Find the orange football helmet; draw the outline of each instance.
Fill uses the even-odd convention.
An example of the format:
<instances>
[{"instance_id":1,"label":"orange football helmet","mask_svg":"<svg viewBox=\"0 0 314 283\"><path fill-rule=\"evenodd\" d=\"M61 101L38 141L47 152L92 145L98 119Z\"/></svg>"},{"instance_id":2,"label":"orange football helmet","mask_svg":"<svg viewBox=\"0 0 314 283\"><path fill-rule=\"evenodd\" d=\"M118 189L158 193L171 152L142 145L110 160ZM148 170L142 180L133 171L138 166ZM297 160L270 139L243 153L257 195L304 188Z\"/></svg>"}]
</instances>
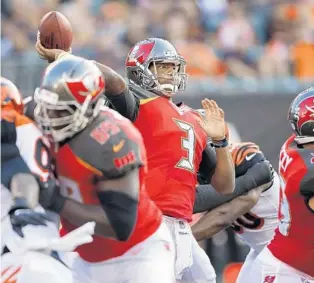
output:
<instances>
[{"instance_id":1,"label":"orange football helmet","mask_svg":"<svg viewBox=\"0 0 314 283\"><path fill-rule=\"evenodd\" d=\"M1 87L1 110L12 109L16 110L18 113L23 114L24 109L24 105L22 96L17 87L9 80L3 77L0 77Z\"/></svg>"}]
</instances>

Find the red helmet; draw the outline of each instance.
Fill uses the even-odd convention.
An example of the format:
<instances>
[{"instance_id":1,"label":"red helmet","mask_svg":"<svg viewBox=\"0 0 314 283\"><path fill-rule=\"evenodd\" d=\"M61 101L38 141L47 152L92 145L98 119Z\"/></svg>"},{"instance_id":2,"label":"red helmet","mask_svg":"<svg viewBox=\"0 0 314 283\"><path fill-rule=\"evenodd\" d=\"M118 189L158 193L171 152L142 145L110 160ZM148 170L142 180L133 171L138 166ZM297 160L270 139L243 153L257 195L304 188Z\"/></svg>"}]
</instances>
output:
<instances>
[{"instance_id":1,"label":"red helmet","mask_svg":"<svg viewBox=\"0 0 314 283\"><path fill-rule=\"evenodd\" d=\"M3 77L0 77L1 87L1 109L13 109L15 110L21 114L23 113L23 107L24 109L23 101L22 97L17 87L9 80Z\"/></svg>"},{"instance_id":2,"label":"red helmet","mask_svg":"<svg viewBox=\"0 0 314 283\"><path fill-rule=\"evenodd\" d=\"M288 119L290 122L292 129L296 135L295 140L298 144L303 144L310 143L314 142L314 87L312 87L300 93L293 101L290 106L288 115Z\"/></svg>"},{"instance_id":3,"label":"red helmet","mask_svg":"<svg viewBox=\"0 0 314 283\"><path fill-rule=\"evenodd\" d=\"M173 94L177 92L185 89L187 78L185 71L185 67L186 63L183 57L178 54L174 46L166 40L159 38L148 38L136 44L130 51L126 59L125 65L126 67L126 76L130 84L134 84L144 89L153 91L163 95ZM171 80L169 83L160 83L161 78L152 73L149 68L154 65L156 69L156 63L173 64L178 67Z\"/></svg>"}]
</instances>

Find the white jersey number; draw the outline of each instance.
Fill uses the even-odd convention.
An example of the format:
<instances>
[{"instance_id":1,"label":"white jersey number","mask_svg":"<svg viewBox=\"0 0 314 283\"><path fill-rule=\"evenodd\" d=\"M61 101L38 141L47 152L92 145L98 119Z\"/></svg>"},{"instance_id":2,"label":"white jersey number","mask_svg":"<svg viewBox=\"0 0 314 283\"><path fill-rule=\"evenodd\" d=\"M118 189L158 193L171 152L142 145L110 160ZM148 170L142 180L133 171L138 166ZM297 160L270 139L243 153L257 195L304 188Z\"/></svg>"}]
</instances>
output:
<instances>
[{"instance_id":1,"label":"white jersey number","mask_svg":"<svg viewBox=\"0 0 314 283\"><path fill-rule=\"evenodd\" d=\"M176 165L176 167L194 172L194 164L195 144L195 134L193 125L190 124L176 119L173 120L177 124L180 129L186 133L186 137L182 137L181 140L181 148L187 151L187 157L182 157Z\"/></svg>"}]
</instances>

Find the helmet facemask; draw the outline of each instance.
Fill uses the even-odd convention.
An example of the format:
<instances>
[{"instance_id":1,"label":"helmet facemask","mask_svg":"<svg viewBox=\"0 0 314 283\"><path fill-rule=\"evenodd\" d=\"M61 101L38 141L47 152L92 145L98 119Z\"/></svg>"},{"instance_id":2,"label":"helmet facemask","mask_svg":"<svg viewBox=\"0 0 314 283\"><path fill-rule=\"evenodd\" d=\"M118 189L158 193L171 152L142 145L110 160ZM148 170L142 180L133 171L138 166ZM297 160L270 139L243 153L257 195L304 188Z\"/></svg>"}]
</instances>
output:
<instances>
[{"instance_id":1,"label":"helmet facemask","mask_svg":"<svg viewBox=\"0 0 314 283\"><path fill-rule=\"evenodd\" d=\"M103 104L103 100L99 99L95 105L91 104L92 98L91 94L87 96L82 105L75 100L67 101L59 101L59 95L46 89L37 88L34 97L37 104L35 111L35 119L44 134L53 142L61 142L68 138L70 138L85 128L92 119L94 117L99 113L100 105Z\"/></svg>"},{"instance_id":2,"label":"helmet facemask","mask_svg":"<svg viewBox=\"0 0 314 283\"><path fill-rule=\"evenodd\" d=\"M288 119L292 128L292 129L295 134L295 140L297 144L302 145L308 144L310 143L314 143L314 97L312 93L313 87L299 94L291 104L289 110Z\"/></svg>"},{"instance_id":3,"label":"helmet facemask","mask_svg":"<svg viewBox=\"0 0 314 283\"><path fill-rule=\"evenodd\" d=\"M138 62L136 63L139 69L135 75L139 84L139 86L149 91L160 93L164 96L168 96L170 97L177 92L185 90L187 79L187 75L185 71L185 66L186 64L184 60L181 56L176 56L175 58L163 59L155 58L148 61L147 64L143 65ZM172 77L166 77L163 75L158 75L157 67L163 64L168 65L172 64L177 68L173 72ZM171 80L171 82L166 82L166 80Z\"/></svg>"},{"instance_id":4,"label":"helmet facemask","mask_svg":"<svg viewBox=\"0 0 314 283\"><path fill-rule=\"evenodd\" d=\"M161 92L165 95L171 96L173 94L185 89L186 80L187 76L185 72L185 64L180 60L169 60L157 61L153 60L149 65L148 70L151 74L154 80L153 89L159 92ZM159 74L160 71L156 68L160 68L163 66L172 68L172 74Z\"/></svg>"}]
</instances>

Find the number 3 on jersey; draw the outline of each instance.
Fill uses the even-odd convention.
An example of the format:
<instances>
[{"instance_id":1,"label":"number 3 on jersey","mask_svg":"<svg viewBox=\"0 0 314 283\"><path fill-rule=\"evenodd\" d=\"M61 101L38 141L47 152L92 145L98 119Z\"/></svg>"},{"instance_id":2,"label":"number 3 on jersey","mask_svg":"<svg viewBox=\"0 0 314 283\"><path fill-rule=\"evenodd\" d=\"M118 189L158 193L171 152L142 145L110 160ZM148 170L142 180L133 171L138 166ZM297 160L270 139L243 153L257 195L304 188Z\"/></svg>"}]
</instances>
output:
<instances>
[{"instance_id":1,"label":"number 3 on jersey","mask_svg":"<svg viewBox=\"0 0 314 283\"><path fill-rule=\"evenodd\" d=\"M195 136L194 129L193 125L190 124L180 120L174 119L173 118L174 121L180 129L184 132L185 132L185 137L181 137L181 146L187 153L187 157L182 157L176 165L176 167L194 172L194 164L195 144Z\"/></svg>"}]
</instances>

